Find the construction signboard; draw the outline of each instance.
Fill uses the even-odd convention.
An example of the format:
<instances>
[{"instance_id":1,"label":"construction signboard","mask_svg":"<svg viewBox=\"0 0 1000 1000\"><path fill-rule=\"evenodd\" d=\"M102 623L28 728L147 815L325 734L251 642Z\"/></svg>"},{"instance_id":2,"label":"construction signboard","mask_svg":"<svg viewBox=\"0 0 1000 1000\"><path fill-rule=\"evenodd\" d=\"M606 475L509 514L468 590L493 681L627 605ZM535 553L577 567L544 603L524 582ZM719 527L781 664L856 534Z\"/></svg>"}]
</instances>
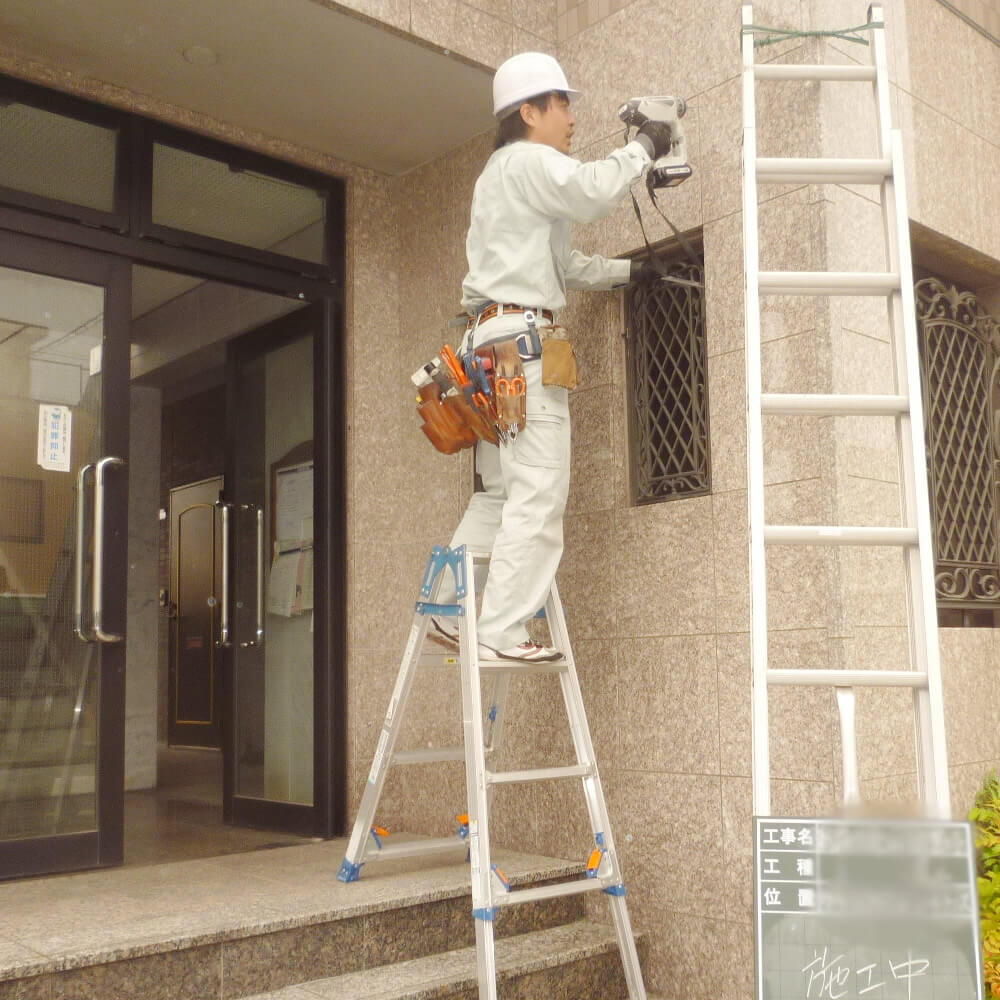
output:
<instances>
[{"instance_id":1,"label":"construction signboard","mask_svg":"<svg viewBox=\"0 0 1000 1000\"><path fill-rule=\"evenodd\" d=\"M973 834L969 824L945 821L755 818L755 885L757 1000L984 1000Z\"/></svg>"}]
</instances>

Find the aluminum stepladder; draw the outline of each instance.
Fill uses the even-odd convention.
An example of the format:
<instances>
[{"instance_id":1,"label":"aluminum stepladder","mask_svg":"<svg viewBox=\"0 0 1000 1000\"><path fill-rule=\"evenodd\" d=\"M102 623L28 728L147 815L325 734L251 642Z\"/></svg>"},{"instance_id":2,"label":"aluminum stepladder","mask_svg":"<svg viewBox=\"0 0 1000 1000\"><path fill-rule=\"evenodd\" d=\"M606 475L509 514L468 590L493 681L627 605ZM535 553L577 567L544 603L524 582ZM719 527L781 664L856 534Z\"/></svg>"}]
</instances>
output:
<instances>
[{"instance_id":1,"label":"aluminum stepladder","mask_svg":"<svg viewBox=\"0 0 1000 1000\"><path fill-rule=\"evenodd\" d=\"M748 474L750 541L753 773L754 815L770 816L770 777L768 727L768 685L828 685L836 688L843 748L843 784L845 804L860 801L854 721L856 687L911 687L913 694L919 791L927 813L942 818L951 816L937 627L933 546L928 493L919 359L901 133L891 128L885 32L882 7L871 5L866 26L848 31L868 37L870 58L865 64L817 65L755 63L755 33L771 30L754 26L751 4L742 6L743 100L743 211L745 270ZM909 646L909 670L814 669L769 670L765 550L770 544L895 546L904 554ZM771 525L765 522L762 416L771 415L893 417L899 465L902 523L899 527ZM875 296L886 298L890 344L894 358L894 395L771 394L762 392L760 295ZM886 272L777 272L760 270L757 184L866 184L879 187L887 266ZM757 157L755 90L756 80L871 81L878 119L876 156L870 159L766 158Z\"/></svg>"},{"instance_id":2,"label":"aluminum stepladder","mask_svg":"<svg viewBox=\"0 0 1000 1000\"><path fill-rule=\"evenodd\" d=\"M408 640L339 878L343 882L356 881L365 862L440 853L466 847L470 866L480 1000L497 1000L494 920L501 907L601 890L609 900L630 1000L645 1000L646 995L617 856L562 607L554 580L544 608L553 644L566 655L552 663L479 662L473 565L488 562L489 555L475 555L462 546L452 549L434 546L423 578ZM512 890L491 859L489 813L493 790L497 785L568 778L581 778L595 844L584 877L559 884ZM381 829L374 826L375 814L388 771L393 764L430 763L465 760L468 813L454 836L395 844L384 843ZM400 751L396 747L411 689L422 656L430 614L458 623L464 746ZM512 676L529 678L554 673L559 677L576 757L576 765L504 772L490 771L489 761L501 748L507 696ZM454 573L456 604L436 604L435 599L445 572ZM482 677L493 677L492 700L484 722Z\"/></svg>"}]
</instances>

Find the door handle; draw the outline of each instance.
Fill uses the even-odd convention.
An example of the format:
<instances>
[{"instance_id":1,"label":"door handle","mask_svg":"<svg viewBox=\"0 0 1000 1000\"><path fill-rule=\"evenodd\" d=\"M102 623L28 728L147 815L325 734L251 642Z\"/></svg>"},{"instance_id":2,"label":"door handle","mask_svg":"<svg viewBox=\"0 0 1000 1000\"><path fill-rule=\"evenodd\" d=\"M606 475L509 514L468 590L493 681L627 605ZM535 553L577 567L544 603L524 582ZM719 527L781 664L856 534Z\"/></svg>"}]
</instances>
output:
<instances>
[{"instance_id":1,"label":"door handle","mask_svg":"<svg viewBox=\"0 0 1000 1000\"><path fill-rule=\"evenodd\" d=\"M96 462L94 513L94 545L92 599L93 627L96 638L104 643L116 643L122 641L123 635L105 632L103 628L103 603L104 521L105 493L105 471L109 466L124 465L125 461L119 457L107 456Z\"/></svg>"},{"instance_id":2,"label":"door handle","mask_svg":"<svg viewBox=\"0 0 1000 1000\"><path fill-rule=\"evenodd\" d=\"M220 625L219 637L215 646L222 648L227 648L231 647L229 610L230 606L229 583L229 551L230 529L230 512L232 504L219 500L216 505L221 509L221 521L222 547L221 560L222 564L221 579Z\"/></svg>"},{"instance_id":3,"label":"door handle","mask_svg":"<svg viewBox=\"0 0 1000 1000\"><path fill-rule=\"evenodd\" d=\"M251 505L242 505L241 509L249 510L256 509L256 624L255 639L240 643L242 648L264 645L264 583L263 579L264 567L264 513L262 508Z\"/></svg>"},{"instance_id":4,"label":"door handle","mask_svg":"<svg viewBox=\"0 0 1000 1000\"><path fill-rule=\"evenodd\" d=\"M91 462L83 466L79 471L77 477L77 496L74 589L74 632L81 642L95 642L94 635L85 630L83 609L85 548L86 540L85 513L85 493L87 473L95 468Z\"/></svg>"}]
</instances>

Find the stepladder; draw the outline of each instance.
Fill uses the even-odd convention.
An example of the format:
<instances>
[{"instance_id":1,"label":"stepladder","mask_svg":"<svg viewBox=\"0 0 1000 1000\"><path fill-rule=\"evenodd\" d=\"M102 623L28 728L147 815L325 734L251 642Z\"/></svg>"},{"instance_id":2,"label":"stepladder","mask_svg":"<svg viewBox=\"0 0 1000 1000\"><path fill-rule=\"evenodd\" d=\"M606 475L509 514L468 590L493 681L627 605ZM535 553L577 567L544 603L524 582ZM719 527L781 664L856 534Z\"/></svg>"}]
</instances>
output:
<instances>
[{"instance_id":1,"label":"stepladder","mask_svg":"<svg viewBox=\"0 0 1000 1000\"><path fill-rule=\"evenodd\" d=\"M910 689L912 698L918 792L925 815L948 819L950 805L935 592L933 543L928 490L920 366L901 133L892 127L884 15L880 3L870 6L865 24L803 33L755 25L751 3L742 7L743 101L743 201L747 407L747 446L751 620L753 775L754 814L771 816L771 771L769 733L769 693L777 686L829 687L835 690L841 736L843 805L850 807L862 802L856 738L856 688ZM892 663L849 662L780 668L771 665L768 592L781 561L772 558L775 548L792 546L877 548L901 553L907 657ZM891 421L896 454L899 520L894 524L772 524L765 510L765 424L770 418L829 418L835 442L839 418ZM889 392L766 392L762 371L762 301L779 296L809 296L832 303L838 298L867 302L887 347ZM855 195L881 217L881 268L850 271L762 270L761 204L761 186L836 186L846 197L829 201L837 207ZM861 158L758 156L757 86L765 80L828 88L831 100L857 101L856 89L846 94L844 83L870 83L874 125L869 155ZM841 57L815 65L785 59L764 45L809 35L825 36L822 44ZM852 107L848 119L865 120L859 109ZM856 239L852 248L860 256L863 241Z\"/></svg>"},{"instance_id":2,"label":"stepladder","mask_svg":"<svg viewBox=\"0 0 1000 1000\"><path fill-rule=\"evenodd\" d=\"M497 1000L498 990L495 920L505 907L595 891L607 896L630 1000L643 1000L646 996L619 863L562 606L555 580L540 615L546 617L552 643L564 655L551 663L480 658L476 622L475 567L485 568L490 556L459 548L434 547L425 571L403 655L343 863L337 877L344 882L356 881L366 863L465 850L469 865L480 1000ZM593 846L583 876L555 884L514 888L493 859L490 816L497 787L572 780L580 781L590 823ZM395 765L443 763L465 761L466 809L456 814L457 830L452 836L414 839L396 844L386 839L388 831L376 824L377 811L389 770ZM558 678L576 762L554 767L498 771L511 682L527 683L552 674ZM432 618L458 627L457 649L444 657L460 671L462 746L405 749L398 746L414 684L423 661L441 662L442 647L427 638ZM457 598L447 603L436 602L446 575Z\"/></svg>"}]
</instances>

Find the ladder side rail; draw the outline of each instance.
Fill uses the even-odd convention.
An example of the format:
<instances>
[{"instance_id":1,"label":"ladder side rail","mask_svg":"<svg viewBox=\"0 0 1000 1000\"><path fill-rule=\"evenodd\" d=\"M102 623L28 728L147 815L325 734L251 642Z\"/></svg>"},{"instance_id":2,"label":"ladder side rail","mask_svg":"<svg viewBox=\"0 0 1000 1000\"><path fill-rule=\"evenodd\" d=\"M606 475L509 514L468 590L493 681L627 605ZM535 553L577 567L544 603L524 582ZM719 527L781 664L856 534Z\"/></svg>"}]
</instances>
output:
<instances>
[{"instance_id":1,"label":"ladder side rail","mask_svg":"<svg viewBox=\"0 0 1000 1000\"><path fill-rule=\"evenodd\" d=\"M553 641L564 653L569 669L560 675L560 682L578 765L590 767L590 775L581 779L595 843L600 832L613 886L608 890L611 911L630 1000L646 1000L646 993L633 931L624 894L624 884L584 705L562 604L557 585L554 579L546 605L546 612Z\"/></svg>"},{"instance_id":2,"label":"ladder side rail","mask_svg":"<svg viewBox=\"0 0 1000 1000\"><path fill-rule=\"evenodd\" d=\"M753 35L746 30L753 24L752 4L742 6L743 104L743 136L742 169L747 407L747 446L749 537L751 657L752 668L753 814L761 816L770 815L770 783L767 676L767 609L764 537L764 486L762 413L761 408L761 344L759 274L760 269L757 195L757 156L754 55Z\"/></svg>"},{"instance_id":3,"label":"ladder side rail","mask_svg":"<svg viewBox=\"0 0 1000 1000\"><path fill-rule=\"evenodd\" d=\"M480 1000L497 1000L495 940L490 861L490 845L486 788L486 770L481 682L479 677L473 556L467 549L463 555L468 591L461 600L465 613L459 618L463 730L466 758L466 785L469 822L469 844L470 874L476 946L479 995Z\"/></svg>"},{"instance_id":4,"label":"ladder side rail","mask_svg":"<svg viewBox=\"0 0 1000 1000\"><path fill-rule=\"evenodd\" d=\"M428 623L427 616L415 613L395 685L380 733L377 746L345 856L345 865L353 866L356 871L365 862L369 847L369 835L402 725Z\"/></svg>"},{"instance_id":5,"label":"ladder side rail","mask_svg":"<svg viewBox=\"0 0 1000 1000\"><path fill-rule=\"evenodd\" d=\"M890 157L891 147L891 110L888 74L888 64L884 23L884 13L881 3L873 3L869 9L868 19L870 24L882 23L883 27L872 27L870 33L870 58L875 71L873 86L878 120L877 149L877 157L882 158Z\"/></svg>"},{"instance_id":6,"label":"ladder side rail","mask_svg":"<svg viewBox=\"0 0 1000 1000\"><path fill-rule=\"evenodd\" d=\"M853 687L837 686L835 690L841 728L843 792L843 802L849 805L861 801L857 757L857 748L855 718L856 697Z\"/></svg>"},{"instance_id":7,"label":"ladder side rail","mask_svg":"<svg viewBox=\"0 0 1000 1000\"><path fill-rule=\"evenodd\" d=\"M901 276L901 294L891 297L890 323L898 387L904 386L910 401L909 414L896 419L904 518L916 528L919 545L905 554L910 626L911 665L927 676L927 688L913 691L921 798L942 818L949 818L951 811L938 630L933 535L930 507L919 352L901 132L892 130L893 179L883 184L883 212L889 252Z\"/></svg>"}]
</instances>

